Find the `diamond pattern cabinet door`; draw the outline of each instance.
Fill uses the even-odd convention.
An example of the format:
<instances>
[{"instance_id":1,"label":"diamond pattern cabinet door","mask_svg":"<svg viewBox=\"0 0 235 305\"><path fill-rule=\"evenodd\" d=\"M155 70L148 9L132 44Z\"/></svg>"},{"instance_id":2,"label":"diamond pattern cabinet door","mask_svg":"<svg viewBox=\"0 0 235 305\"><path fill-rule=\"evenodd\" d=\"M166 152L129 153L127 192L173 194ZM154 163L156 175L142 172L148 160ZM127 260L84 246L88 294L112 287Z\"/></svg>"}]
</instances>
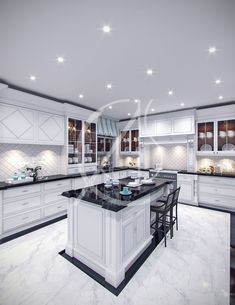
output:
<instances>
[{"instance_id":1,"label":"diamond pattern cabinet door","mask_svg":"<svg viewBox=\"0 0 235 305\"><path fill-rule=\"evenodd\" d=\"M40 113L42 112L38 113L38 143L52 145L64 145L65 137L65 132L64 117L62 116L52 114L44 113Z\"/></svg>"},{"instance_id":2,"label":"diamond pattern cabinet door","mask_svg":"<svg viewBox=\"0 0 235 305\"><path fill-rule=\"evenodd\" d=\"M10 143L35 144L35 134L34 130L35 122L35 118L34 111L29 109L8 105L0 104L0 142L5 143Z\"/></svg>"}]
</instances>

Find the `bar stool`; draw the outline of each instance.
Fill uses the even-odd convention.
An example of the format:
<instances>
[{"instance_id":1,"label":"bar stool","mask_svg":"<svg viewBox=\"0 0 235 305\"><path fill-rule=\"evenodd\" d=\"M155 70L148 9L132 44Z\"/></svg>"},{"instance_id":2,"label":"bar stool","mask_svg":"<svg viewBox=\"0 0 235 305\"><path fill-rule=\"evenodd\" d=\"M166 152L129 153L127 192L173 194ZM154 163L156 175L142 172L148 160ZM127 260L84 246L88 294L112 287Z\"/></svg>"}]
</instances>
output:
<instances>
[{"instance_id":1,"label":"bar stool","mask_svg":"<svg viewBox=\"0 0 235 305\"><path fill-rule=\"evenodd\" d=\"M165 202L157 201L151 203L150 206L150 212L154 212L156 215L155 221L151 224L151 229L152 227L155 231L155 236L156 238L156 233L162 232L164 237L165 248L167 246L166 237L167 234L170 229L171 233L171 239L173 236L173 228L175 221L174 223L173 214L173 203L175 191L174 191L167 196L167 200ZM159 224L161 224L161 227L159 227Z\"/></svg>"}]
</instances>

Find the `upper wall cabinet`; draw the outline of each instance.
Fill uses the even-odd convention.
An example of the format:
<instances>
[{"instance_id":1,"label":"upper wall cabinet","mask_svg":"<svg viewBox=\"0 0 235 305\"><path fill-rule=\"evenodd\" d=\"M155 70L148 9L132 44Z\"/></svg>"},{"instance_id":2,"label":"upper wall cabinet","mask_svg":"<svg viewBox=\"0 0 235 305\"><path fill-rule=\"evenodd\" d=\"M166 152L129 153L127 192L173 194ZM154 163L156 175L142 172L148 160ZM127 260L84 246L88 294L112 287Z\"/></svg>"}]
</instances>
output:
<instances>
[{"instance_id":1,"label":"upper wall cabinet","mask_svg":"<svg viewBox=\"0 0 235 305\"><path fill-rule=\"evenodd\" d=\"M143 137L164 136L175 135L194 134L195 132L195 123L193 114L188 116L169 118L159 118L156 116L155 118L151 117L147 117L143 118L140 119L140 136Z\"/></svg>"},{"instance_id":2,"label":"upper wall cabinet","mask_svg":"<svg viewBox=\"0 0 235 305\"><path fill-rule=\"evenodd\" d=\"M21 107L4 104L0 104L0 142L3 143L30 144L60 145L64 145L64 117L57 115L41 112Z\"/></svg>"},{"instance_id":3,"label":"upper wall cabinet","mask_svg":"<svg viewBox=\"0 0 235 305\"><path fill-rule=\"evenodd\" d=\"M38 112L38 142L43 144L46 143L52 143L55 145L63 145L64 143L64 117L61 116Z\"/></svg>"},{"instance_id":4,"label":"upper wall cabinet","mask_svg":"<svg viewBox=\"0 0 235 305\"><path fill-rule=\"evenodd\" d=\"M35 114L33 110L2 104L0 104L0 142L5 143L34 143L35 137Z\"/></svg>"}]
</instances>

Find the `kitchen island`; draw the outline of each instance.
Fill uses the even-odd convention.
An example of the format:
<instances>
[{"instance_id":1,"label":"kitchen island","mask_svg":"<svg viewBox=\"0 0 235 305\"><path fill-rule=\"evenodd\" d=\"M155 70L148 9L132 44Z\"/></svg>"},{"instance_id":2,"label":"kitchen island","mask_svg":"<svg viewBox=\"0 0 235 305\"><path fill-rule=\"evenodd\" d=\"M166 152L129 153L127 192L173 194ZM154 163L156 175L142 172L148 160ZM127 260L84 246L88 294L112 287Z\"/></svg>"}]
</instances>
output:
<instances>
[{"instance_id":1,"label":"kitchen island","mask_svg":"<svg viewBox=\"0 0 235 305\"><path fill-rule=\"evenodd\" d=\"M71 258L75 258L103 277L104 277L106 282L116 288L125 278L125 273L141 255L144 251L152 242L152 236L150 230L150 202L157 199L169 191L170 182L162 179L155 179L153 185L141 185L134 188L130 188L133 194L121 196L119 192L132 180L130 177L120 180L119 186L106 189L104 184L100 184L78 190L71 190L61 194L69 199L68 214L68 238L65 251Z\"/></svg>"}]
</instances>

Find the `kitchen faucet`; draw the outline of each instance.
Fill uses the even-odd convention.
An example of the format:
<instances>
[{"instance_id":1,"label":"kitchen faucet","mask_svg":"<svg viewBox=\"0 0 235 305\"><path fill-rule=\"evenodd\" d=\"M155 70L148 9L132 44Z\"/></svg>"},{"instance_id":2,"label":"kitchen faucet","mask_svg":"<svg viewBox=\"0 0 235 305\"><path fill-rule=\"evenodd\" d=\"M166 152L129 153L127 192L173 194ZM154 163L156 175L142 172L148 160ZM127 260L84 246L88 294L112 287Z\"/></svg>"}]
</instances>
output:
<instances>
[{"instance_id":1,"label":"kitchen faucet","mask_svg":"<svg viewBox=\"0 0 235 305\"><path fill-rule=\"evenodd\" d=\"M33 177L33 181L36 181L38 178L38 171L42 169L42 168L43 167L39 166L34 167L36 168L28 167L25 169L30 172L29 174L31 178L32 177Z\"/></svg>"}]
</instances>

